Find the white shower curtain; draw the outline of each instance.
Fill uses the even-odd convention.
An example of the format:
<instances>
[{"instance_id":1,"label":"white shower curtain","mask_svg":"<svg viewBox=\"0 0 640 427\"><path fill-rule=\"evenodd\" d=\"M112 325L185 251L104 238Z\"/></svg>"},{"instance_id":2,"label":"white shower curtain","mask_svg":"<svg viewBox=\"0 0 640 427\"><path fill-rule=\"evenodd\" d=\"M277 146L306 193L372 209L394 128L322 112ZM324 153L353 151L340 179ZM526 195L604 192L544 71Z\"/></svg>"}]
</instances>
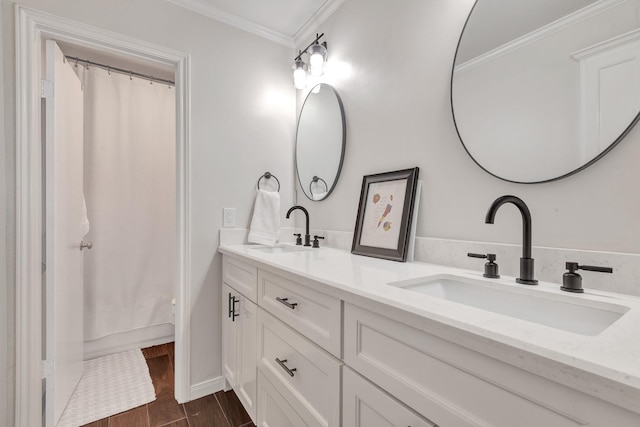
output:
<instances>
[{"instance_id":1,"label":"white shower curtain","mask_svg":"<svg viewBox=\"0 0 640 427\"><path fill-rule=\"evenodd\" d=\"M84 187L90 230L85 239L93 242L93 249L85 251L85 340L93 340L113 334L173 322L172 305L176 280L175 124L175 90L164 85L94 68L80 71L85 93L85 110Z\"/></svg>"}]
</instances>

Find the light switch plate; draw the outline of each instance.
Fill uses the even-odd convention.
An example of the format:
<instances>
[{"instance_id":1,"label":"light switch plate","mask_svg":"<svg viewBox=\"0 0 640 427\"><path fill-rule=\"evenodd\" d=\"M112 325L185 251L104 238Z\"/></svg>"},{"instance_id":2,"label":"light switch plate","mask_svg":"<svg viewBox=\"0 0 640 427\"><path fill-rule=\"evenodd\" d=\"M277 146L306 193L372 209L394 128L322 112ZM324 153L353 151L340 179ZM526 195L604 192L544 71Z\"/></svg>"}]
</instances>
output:
<instances>
[{"instance_id":1,"label":"light switch plate","mask_svg":"<svg viewBox=\"0 0 640 427\"><path fill-rule=\"evenodd\" d=\"M236 223L236 209L234 208L224 208L223 211L223 226L226 227L235 227Z\"/></svg>"}]
</instances>

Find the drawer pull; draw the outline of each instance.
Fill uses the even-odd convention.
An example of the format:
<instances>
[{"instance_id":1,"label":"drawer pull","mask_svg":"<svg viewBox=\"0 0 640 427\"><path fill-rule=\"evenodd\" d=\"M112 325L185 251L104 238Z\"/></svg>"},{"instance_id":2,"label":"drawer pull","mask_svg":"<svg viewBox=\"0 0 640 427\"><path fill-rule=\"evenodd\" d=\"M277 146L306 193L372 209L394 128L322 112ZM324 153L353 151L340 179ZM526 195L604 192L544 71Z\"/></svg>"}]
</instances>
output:
<instances>
[{"instance_id":1,"label":"drawer pull","mask_svg":"<svg viewBox=\"0 0 640 427\"><path fill-rule=\"evenodd\" d=\"M284 298L276 297L276 300L291 309L295 309L295 307L299 304L297 303L290 303L288 302L288 298Z\"/></svg>"},{"instance_id":2,"label":"drawer pull","mask_svg":"<svg viewBox=\"0 0 640 427\"><path fill-rule=\"evenodd\" d=\"M235 318L239 316L241 315L235 311L235 304L239 302L239 299L234 296L233 297L231 293L229 293L229 312L228 317L232 319L235 323Z\"/></svg>"},{"instance_id":3,"label":"drawer pull","mask_svg":"<svg viewBox=\"0 0 640 427\"><path fill-rule=\"evenodd\" d=\"M298 369L295 368L291 369L286 366L285 364L287 361L287 359L281 360L279 358L275 358L275 361L292 377L294 376L294 372Z\"/></svg>"}]
</instances>

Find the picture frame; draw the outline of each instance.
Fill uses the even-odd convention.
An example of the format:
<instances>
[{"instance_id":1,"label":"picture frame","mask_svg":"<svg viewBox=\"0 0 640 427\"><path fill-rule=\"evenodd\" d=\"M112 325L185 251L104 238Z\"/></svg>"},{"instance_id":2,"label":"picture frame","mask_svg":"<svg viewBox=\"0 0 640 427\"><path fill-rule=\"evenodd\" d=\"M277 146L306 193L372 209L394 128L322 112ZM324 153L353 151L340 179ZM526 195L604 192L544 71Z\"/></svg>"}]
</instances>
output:
<instances>
[{"instance_id":1,"label":"picture frame","mask_svg":"<svg viewBox=\"0 0 640 427\"><path fill-rule=\"evenodd\" d=\"M363 176L361 192L351 253L355 254L402 262L406 262L409 243L410 230L413 218L419 167L414 168Z\"/></svg>"}]
</instances>

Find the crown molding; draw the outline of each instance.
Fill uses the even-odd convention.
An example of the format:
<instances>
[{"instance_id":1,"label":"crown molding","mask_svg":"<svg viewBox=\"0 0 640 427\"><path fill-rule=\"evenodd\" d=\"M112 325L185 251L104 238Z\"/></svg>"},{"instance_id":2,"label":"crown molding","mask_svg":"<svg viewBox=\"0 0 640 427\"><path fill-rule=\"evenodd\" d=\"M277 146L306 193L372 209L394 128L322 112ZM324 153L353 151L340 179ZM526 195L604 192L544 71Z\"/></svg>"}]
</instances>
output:
<instances>
[{"instance_id":1,"label":"crown molding","mask_svg":"<svg viewBox=\"0 0 640 427\"><path fill-rule=\"evenodd\" d=\"M305 42L318 28L327 18L333 14L344 1L345 0L327 0L319 10L297 31L293 38L294 46L299 46Z\"/></svg>"},{"instance_id":2,"label":"crown molding","mask_svg":"<svg viewBox=\"0 0 640 427\"><path fill-rule=\"evenodd\" d=\"M548 24L540 28L515 39L455 67L454 73L461 73L496 59L552 34L565 29L577 23L590 18L627 1L628 0L600 0Z\"/></svg>"},{"instance_id":3,"label":"crown molding","mask_svg":"<svg viewBox=\"0 0 640 427\"><path fill-rule=\"evenodd\" d=\"M570 54L577 61L581 61L587 58L609 50L633 43L634 43L640 40L640 29L636 29L624 34L612 38L577 51Z\"/></svg>"},{"instance_id":4,"label":"crown molding","mask_svg":"<svg viewBox=\"0 0 640 427\"><path fill-rule=\"evenodd\" d=\"M167 0L169 2L217 20L237 28L275 42L290 48L294 48L294 43L293 38L285 34L278 32L237 16L223 11L207 4L200 0Z\"/></svg>"}]
</instances>

